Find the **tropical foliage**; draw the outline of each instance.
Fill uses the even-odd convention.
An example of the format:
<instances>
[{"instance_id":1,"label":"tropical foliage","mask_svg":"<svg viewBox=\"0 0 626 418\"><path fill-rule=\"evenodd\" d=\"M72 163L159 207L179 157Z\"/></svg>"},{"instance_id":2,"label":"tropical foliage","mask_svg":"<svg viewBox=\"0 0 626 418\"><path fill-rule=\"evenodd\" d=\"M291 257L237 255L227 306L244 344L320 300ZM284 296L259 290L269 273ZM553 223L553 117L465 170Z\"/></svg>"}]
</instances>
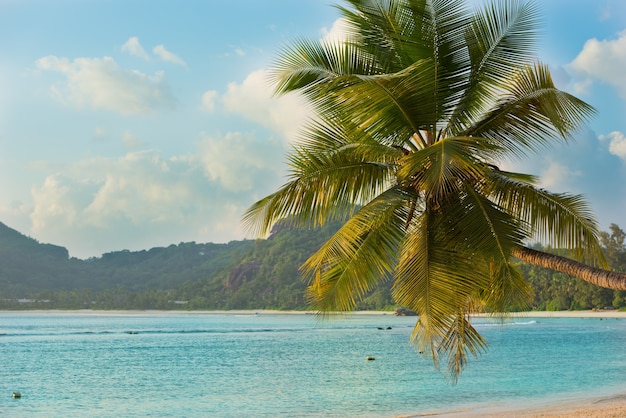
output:
<instances>
[{"instance_id":1,"label":"tropical foliage","mask_svg":"<svg viewBox=\"0 0 626 418\"><path fill-rule=\"evenodd\" d=\"M346 223L301 266L309 285L308 295L313 307L323 312L351 310L374 289L391 281L394 301L420 314L411 339L419 351L430 354L436 364L443 355L453 379L457 377L471 355L476 356L487 344L470 322L470 314L477 311L498 312L531 303L532 291L512 256L531 261L574 262L569 258L545 258L549 255L524 247L529 240L538 240L551 248L565 250L563 255L595 265L606 266L595 220L585 200L579 195L553 193L538 187L534 176L501 170L502 161L525 157L557 142L567 141L594 110L587 104L555 87L548 68L534 57L539 16L538 6L533 2L501 1L471 12L461 0L349 0L339 8L347 28L344 41L297 40L281 53L273 71L277 94L296 92L304 96L316 111L289 157L289 180L282 188L251 206L243 220L255 232L265 234L276 221L287 218L297 226L317 226L336 219Z\"/></svg>"},{"instance_id":2,"label":"tropical foliage","mask_svg":"<svg viewBox=\"0 0 626 418\"><path fill-rule=\"evenodd\" d=\"M331 224L313 231L287 228L280 224L268 239L253 241L235 241L228 244L186 243L148 250L111 252L102 257L83 260L69 258L65 248L47 244L41 244L14 231L0 223L0 309L120 309L207 310L247 309L306 310L305 284L298 275L298 267L337 231L339 225ZM522 272L533 288L532 309L543 310L623 308L626 304L626 292L601 288L578 279L539 267L521 264ZM620 271L626 271L625 233L617 226L612 224L610 233L602 232L602 244L610 265ZM357 310L391 310L398 308L391 295L391 281L373 291L358 302ZM510 305L509 310L519 310L520 306Z\"/></svg>"}]
</instances>

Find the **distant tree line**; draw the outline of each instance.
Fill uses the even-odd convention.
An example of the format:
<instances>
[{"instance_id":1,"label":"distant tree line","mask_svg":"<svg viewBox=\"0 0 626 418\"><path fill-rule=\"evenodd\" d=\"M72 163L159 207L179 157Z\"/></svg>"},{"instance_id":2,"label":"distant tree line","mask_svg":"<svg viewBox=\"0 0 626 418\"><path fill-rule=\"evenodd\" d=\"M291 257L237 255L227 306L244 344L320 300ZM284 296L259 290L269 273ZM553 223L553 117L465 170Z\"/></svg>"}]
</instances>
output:
<instances>
[{"instance_id":1,"label":"distant tree line","mask_svg":"<svg viewBox=\"0 0 626 418\"><path fill-rule=\"evenodd\" d=\"M307 310L306 283L300 278L298 266L338 229L338 222L316 230L291 229L285 223L277 225L268 239L236 241L226 244L207 244L185 243L135 252L124 250L105 254L101 257L84 260L69 258L66 248L37 242L0 223L0 309L125 309L202 310L256 309ZM568 310L618 308L626 307L626 292L600 288L575 278L538 267L520 264L525 276L533 288L533 296L528 308L536 310ZM625 233L614 223L601 237L607 259L614 270L626 271ZM367 295L359 304L359 310L390 310L396 307L391 296L390 283ZM512 310L521 309L511 305Z\"/></svg>"},{"instance_id":2,"label":"distant tree line","mask_svg":"<svg viewBox=\"0 0 626 418\"><path fill-rule=\"evenodd\" d=\"M532 286L534 291L534 298L531 305L532 309L549 311L598 309L613 308L618 309L626 306L626 292L607 289L592 285L584 281L567 275L542 268L523 264L522 269L525 276ZM601 240L608 263L616 271L626 271L626 249L624 245L626 234L615 224L610 224L610 232L601 232Z\"/></svg>"}]
</instances>

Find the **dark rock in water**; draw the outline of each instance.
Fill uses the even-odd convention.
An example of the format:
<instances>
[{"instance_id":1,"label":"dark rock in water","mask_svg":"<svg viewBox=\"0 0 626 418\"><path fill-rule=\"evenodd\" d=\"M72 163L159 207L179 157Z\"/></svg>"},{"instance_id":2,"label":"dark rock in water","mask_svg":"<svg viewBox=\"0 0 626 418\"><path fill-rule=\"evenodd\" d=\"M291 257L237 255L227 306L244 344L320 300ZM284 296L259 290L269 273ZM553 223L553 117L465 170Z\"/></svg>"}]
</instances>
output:
<instances>
[{"instance_id":1,"label":"dark rock in water","mask_svg":"<svg viewBox=\"0 0 626 418\"><path fill-rule=\"evenodd\" d=\"M375 358L371 356L367 356L366 359L367 361L371 361L375 360Z\"/></svg>"},{"instance_id":2,"label":"dark rock in water","mask_svg":"<svg viewBox=\"0 0 626 418\"><path fill-rule=\"evenodd\" d=\"M391 330L393 328L389 326L390 327L385 328L388 330Z\"/></svg>"},{"instance_id":3,"label":"dark rock in water","mask_svg":"<svg viewBox=\"0 0 626 418\"><path fill-rule=\"evenodd\" d=\"M20 392L13 392L12 394L12 398L21 398L22 396Z\"/></svg>"},{"instance_id":4,"label":"dark rock in water","mask_svg":"<svg viewBox=\"0 0 626 418\"><path fill-rule=\"evenodd\" d=\"M397 316L417 316L417 314L416 312L409 309L403 308L396 308L394 311L394 315Z\"/></svg>"}]
</instances>

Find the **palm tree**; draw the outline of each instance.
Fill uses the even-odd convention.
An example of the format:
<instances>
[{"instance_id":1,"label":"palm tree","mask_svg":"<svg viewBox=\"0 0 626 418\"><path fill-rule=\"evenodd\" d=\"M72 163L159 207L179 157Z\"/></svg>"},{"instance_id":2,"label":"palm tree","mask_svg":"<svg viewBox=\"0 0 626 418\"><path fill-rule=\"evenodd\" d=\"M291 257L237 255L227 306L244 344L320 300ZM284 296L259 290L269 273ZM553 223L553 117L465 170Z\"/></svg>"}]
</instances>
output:
<instances>
[{"instance_id":1,"label":"palm tree","mask_svg":"<svg viewBox=\"0 0 626 418\"><path fill-rule=\"evenodd\" d=\"M452 379L456 379L470 355L477 356L486 343L469 321L474 312L505 312L509 305L527 302L530 291L513 258L575 274L593 283L626 290L626 276L601 270L605 265L596 222L586 202L578 195L552 193L538 187L534 176L504 171L497 165L507 158L519 158L568 138L594 111L588 104L554 87L548 68L533 57L539 11L535 4L504 0L474 12L467 10L461 0L347 0L347 5L339 8L348 29L345 41L325 42L299 39L282 52L273 70L277 93L300 92L316 111L304 130L300 142L289 155L290 177L281 189L254 204L244 215L245 224L259 234L267 233L276 221L287 218L294 225L318 226L337 218L346 222L301 268L310 285L308 294L312 305L321 312L348 311L354 309L359 299L387 280L393 280L392 294L396 302L417 312L419 316L411 340L419 351L431 355L437 365L440 356L446 356ZM533 238L563 251L572 259L533 250L524 245Z\"/></svg>"}]
</instances>

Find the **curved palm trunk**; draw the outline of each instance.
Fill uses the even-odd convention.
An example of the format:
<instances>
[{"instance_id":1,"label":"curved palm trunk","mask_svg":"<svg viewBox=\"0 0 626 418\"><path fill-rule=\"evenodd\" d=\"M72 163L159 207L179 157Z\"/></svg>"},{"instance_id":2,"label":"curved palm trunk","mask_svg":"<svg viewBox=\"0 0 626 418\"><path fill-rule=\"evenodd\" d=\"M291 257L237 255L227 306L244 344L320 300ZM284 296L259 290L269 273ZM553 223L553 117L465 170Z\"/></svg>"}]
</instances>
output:
<instances>
[{"instance_id":1,"label":"curved palm trunk","mask_svg":"<svg viewBox=\"0 0 626 418\"><path fill-rule=\"evenodd\" d=\"M525 247L515 247L512 252L513 256L525 262L538 266L547 268L574 276L598 286L618 290L626 290L626 273L615 272L592 267L576 261L563 257L535 250Z\"/></svg>"}]
</instances>

